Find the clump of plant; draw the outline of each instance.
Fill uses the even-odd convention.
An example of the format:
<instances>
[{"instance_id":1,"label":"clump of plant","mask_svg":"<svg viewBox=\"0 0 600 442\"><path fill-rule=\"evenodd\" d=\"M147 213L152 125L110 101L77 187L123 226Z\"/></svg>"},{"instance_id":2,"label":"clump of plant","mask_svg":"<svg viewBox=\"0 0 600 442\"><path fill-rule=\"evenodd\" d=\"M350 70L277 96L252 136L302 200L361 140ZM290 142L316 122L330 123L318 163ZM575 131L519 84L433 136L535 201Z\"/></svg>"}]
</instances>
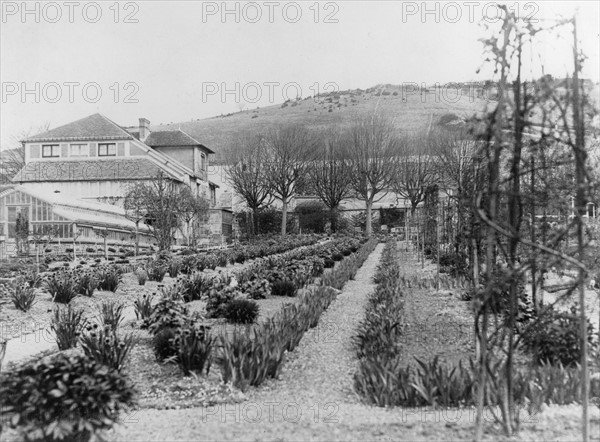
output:
<instances>
[{"instance_id":1,"label":"clump of plant","mask_svg":"<svg viewBox=\"0 0 600 442\"><path fill-rule=\"evenodd\" d=\"M192 373L196 373L200 374L204 369L208 373L210 369L212 352L214 345L215 339L211 337L206 327L195 325L192 321L176 331L172 340L173 345L176 349L176 361L186 377Z\"/></svg>"},{"instance_id":2,"label":"clump of plant","mask_svg":"<svg viewBox=\"0 0 600 442\"><path fill-rule=\"evenodd\" d=\"M25 280L24 278L17 278L15 282L14 287L10 293L11 299L15 307L16 308L24 312L29 311L36 301L36 297L35 288L30 286Z\"/></svg>"},{"instance_id":3,"label":"clump of plant","mask_svg":"<svg viewBox=\"0 0 600 442\"><path fill-rule=\"evenodd\" d=\"M70 303L67 307L61 308L57 306L54 310L50 325L53 332L54 332L59 350L65 350L76 346L80 335L87 323L83 310L74 309Z\"/></svg>"},{"instance_id":4,"label":"clump of plant","mask_svg":"<svg viewBox=\"0 0 600 442\"><path fill-rule=\"evenodd\" d=\"M112 331L116 332L116 331L124 319L123 314L125 306L123 303L117 302L110 300L105 300L100 305L100 310L99 315L101 323L105 326L109 326Z\"/></svg>"},{"instance_id":5,"label":"clump of plant","mask_svg":"<svg viewBox=\"0 0 600 442\"><path fill-rule=\"evenodd\" d=\"M282 280L276 281L271 284L271 294L274 296L279 296L292 297L297 294L297 287L290 281L286 279Z\"/></svg>"},{"instance_id":6,"label":"clump of plant","mask_svg":"<svg viewBox=\"0 0 600 442\"><path fill-rule=\"evenodd\" d=\"M117 267L113 266L110 266L99 269L96 274L98 281L98 289L103 290L115 292L122 281L122 273Z\"/></svg>"},{"instance_id":7,"label":"clump of plant","mask_svg":"<svg viewBox=\"0 0 600 442\"><path fill-rule=\"evenodd\" d=\"M167 270L167 266L164 261L160 260L156 260L154 261L149 261L146 266L146 271L148 275L148 279L151 281L162 282L166 274Z\"/></svg>"},{"instance_id":8,"label":"clump of plant","mask_svg":"<svg viewBox=\"0 0 600 442\"><path fill-rule=\"evenodd\" d=\"M60 271L51 275L46 282L46 288L52 297L53 302L68 304L73 299L78 295L78 286L76 281L69 272L64 271Z\"/></svg>"},{"instance_id":9,"label":"clump of plant","mask_svg":"<svg viewBox=\"0 0 600 442\"><path fill-rule=\"evenodd\" d=\"M333 259L335 261L341 261L344 257L341 253L337 252L333 253L332 252L331 259Z\"/></svg>"},{"instance_id":10,"label":"clump of plant","mask_svg":"<svg viewBox=\"0 0 600 442\"><path fill-rule=\"evenodd\" d=\"M224 312L224 316L230 323L243 324L247 324L255 322L259 312L259 306L255 301L243 299L234 299L225 306Z\"/></svg>"},{"instance_id":11,"label":"clump of plant","mask_svg":"<svg viewBox=\"0 0 600 442\"><path fill-rule=\"evenodd\" d=\"M209 293L206 308L207 316L212 318L223 317L225 313L226 306L235 298L241 296L241 294L237 288L229 286L224 286L220 285L211 289Z\"/></svg>"},{"instance_id":12,"label":"clump of plant","mask_svg":"<svg viewBox=\"0 0 600 442\"><path fill-rule=\"evenodd\" d=\"M445 253L441 253L439 257L440 269L440 273L446 273L453 277L464 276L469 276L468 266L468 262L466 254L462 253L447 252ZM433 253L432 259L437 256Z\"/></svg>"},{"instance_id":13,"label":"clump of plant","mask_svg":"<svg viewBox=\"0 0 600 442\"><path fill-rule=\"evenodd\" d=\"M581 341L580 337L581 325L581 317L576 306L572 306L569 312L561 312L548 305L540 311L536 322L532 322L530 326L525 328L521 335L524 348L532 354L538 363L548 363L553 364L560 363L565 366L573 366L581 361ZM598 340L592 324L588 320L587 326L587 337L591 354L598 348Z\"/></svg>"},{"instance_id":14,"label":"clump of plant","mask_svg":"<svg viewBox=\"0 0 600 442\"><path fill-rule=\"evenodd\" d=\"M166 328L172 328L174 329L182 327L190 317L188 309L182 301L170 298L163 298L156 304L150 317L147 322L149 330L152 334L156 334L160 330Z\"/></svg>"},{"instance_id":15,"label":"clump of plant","mask_svg":"<svg viewBox=\"0 0 600 442\"><path fill-rule=\"evenodd\" d=\"M209 290L213 285L211 277L206 275L201 272L193 272L186 277L180 279L177 284L180 294L180 295L185 302L189 302L200 299L207 294Z\"/></svg>"},{"instance_id":16,"label":"clump of plant","mask_svg":"<svg viewBox=\"0 0 600 442\"><path fill-rule=\"evenodd\" d=\"M96 361L78 354L70 355L61 354L24 366L14 371L2 375L0 382L0 407L9 418L7 422L10 427L17 429L26 441L81 441L86 442L98 437L100 431L111 429L118 420L119 412L125 408L134 406L136 393L132 384L123 374Z\"/></svg>"},{"instance_id":17,"label":"clump of plant","mask_svg":"<svg viewBox=\"0 0 600 442\"><path fill-rule=\"evenodd\" d=\"M248 298L253 299L265 299L271 292L271 284L267 279L263 278L255 278L241 284L241 291L246 294Z\"/></svg>"},{"instance_id":18,"label":"clump of plant","mask_svg":"<svg viewBox=\"0 0 600 442\"><path fill-rule=\"evenodd\" d=\"M236 328L231 336L220 335L221 356L218 360L224 382L230 382L235 386L243 391L249 386L259 386L267 377L276 378L280 372L286 348L282 339L271 333L268 327L266 326L252 329L251 333Z\"/></svg>"},{"instance_id":19,"label":"clump of plant","mask_svg":"<svg viewBox=\"0 0 600 442\"><path fill-rule=\"evenodd\" d=\"M177 347L174 342L176 335L177 328L165 327L155 332L152 339L153 350L157 360L161 362L168 360L174 360L177 355Z\"/></svg>"},{"instance_id":20,"label":"clump of plant","mask_svg":"<svg viewBox=\"0 0 600 442\"><path fill-rule=\"evenodd\" d=\"M24 276L25 281L29 287L33 288L37 288L41 286L43 281L43 279L41 275L35 270L31 270L31 271L26 272Z\"/></svg>"},{"instance_id":21,"label":"clump of plant","mask_svg":"<svg viewBox=\"0 0 600 442\"><path fill-rule=\"evenodd\" d=\"M332 259L327 258L327 259L324 260L324 267L327 268L333 268L335 264L335 261Z\"/></svg>"},{"instance_id":22,"label":"clump of plant","mask_svg":"<svg viewBox=\"0 0 600 442\"><path fill-rule=\"evenodd\" d=\"M80 338L81 347L85 355L100 363L119 371L123 369L127 361L130 352L136 343L133 334L129 334L121 337L108 325L100 327L96 324L93 326L88 326Z\"/></svg>"},{"instance_id":23,"label":"clump of plant","mask_svg":"<svg viewBox=\"0 0 600 442\"><path fill-rule=\"evenodd\" d=\"M169 276L173 278L176 278L180 272L182 268L182 261L179 259L175 259L175 258L170 260L168 264L168 268Z\"/></svg>"},{"instance_id":24,"label":"clump of plant","mask_svg":"<svg viewBox=\"0 0 600 442\"><path fill-rule=\"evenodd\" d=\"M98 280L94 274L90 272L83 272L77 279L77 293L89 297L91 297L96 289L97 289L99 284Z\"/></svg>"},{"instance_id":25,"label":"clump of plant","mask_svg":"<svg viewBox=\"0 0 600 442\"><path fill-rule=\"evenodd\" d=\"M154 310L152 303L152 295L143 294L143 295L137 297L133 304L135 312L136 319L141 320L145 322L150 318Z\"/></svg>"},{"instance_id":26,"label":"clump of plant","mask_svg":"<svg viewBox=\"0 0 600 442\"><path fill-rule=\"evenodd\" d=\"M138 268L135 272L138 282L139 285L144 286L146 283L148 279L148 275L146 271L144 269Z\"/></svg>"}]
</instances>

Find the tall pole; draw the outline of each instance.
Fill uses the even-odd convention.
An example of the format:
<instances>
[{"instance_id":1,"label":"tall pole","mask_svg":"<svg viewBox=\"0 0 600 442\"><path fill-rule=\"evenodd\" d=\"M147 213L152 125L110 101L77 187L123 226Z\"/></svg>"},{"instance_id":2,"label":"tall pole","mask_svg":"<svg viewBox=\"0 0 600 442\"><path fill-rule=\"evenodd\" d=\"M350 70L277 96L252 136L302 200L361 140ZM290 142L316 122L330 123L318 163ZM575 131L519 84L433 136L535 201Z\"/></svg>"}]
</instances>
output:
<instances>
[{"instance_id":1,"label":"tall pole","mask_svg":"<svg viewBox=\"0 0 600 442\"><path fill-rule=\"evenodd\" d=\"M530 227L531 237L531 242L535 244L535 223L536 219L535 214L535 161L534 154L532 151L531 157L530 172L531 176L530 180L531 190L531 223ZM536 259L534 254L532 254L531 265L531 274L532 296L532 300L535 311L537 311L538 307L536 287Z\"/></svg>"},{"instance_id":2,"label":"tall pole","mask_svg":"<svg viewBox=\"0 0 600 442\"><path fill-rule=\"evenodd\" d=\"M437 290L440 291L440 243L439 220L439 203L436 207L436 264L436 278Z\"/></svg>"},{"instance_id":3,"label":"tall pole","mask_svg":"<svg viewBox=\"0 0 600 442\"><path fill-rule=\"evenodd\" d=\"M573 33L574 41L573 48L574 64L573 87L573 122L575 126L575 149L576 195L576 210L578 253L578 259L582 264L585 260L583 214L587 206L586 201L585 163L586 159L583 116L580 112L580 93L579 75L580 67L577 40L577 31L576 18L573 16ZM582 416L582 441L588 442L589 436L588 404L589 400L589 379L587 359L587 322L585 308L585 285L586 273L583 268L579 268L578 286L580 302L581 332L581 368L582 372L581 395L583 407Z\"/></svg>"}]
</instances>

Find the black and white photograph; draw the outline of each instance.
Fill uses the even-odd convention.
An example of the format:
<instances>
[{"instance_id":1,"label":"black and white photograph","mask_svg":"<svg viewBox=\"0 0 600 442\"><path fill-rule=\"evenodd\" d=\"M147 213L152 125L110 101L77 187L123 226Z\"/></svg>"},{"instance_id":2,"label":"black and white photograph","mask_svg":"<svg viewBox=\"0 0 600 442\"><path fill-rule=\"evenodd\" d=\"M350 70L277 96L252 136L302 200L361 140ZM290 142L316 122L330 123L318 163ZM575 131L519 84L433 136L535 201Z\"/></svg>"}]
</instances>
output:
<instances>
[{"instance_id":1,"label":"black and white photograph","mask_svg":"<svg viewBox=\"0 0 600 442\"><path fill-rule=\"evenodd\" d=\"M325 1L76 0L72 1L0 1L0 442L145 442L454 441L465 442L600 441L600 1Z\"/></svg>"}]
</instances>

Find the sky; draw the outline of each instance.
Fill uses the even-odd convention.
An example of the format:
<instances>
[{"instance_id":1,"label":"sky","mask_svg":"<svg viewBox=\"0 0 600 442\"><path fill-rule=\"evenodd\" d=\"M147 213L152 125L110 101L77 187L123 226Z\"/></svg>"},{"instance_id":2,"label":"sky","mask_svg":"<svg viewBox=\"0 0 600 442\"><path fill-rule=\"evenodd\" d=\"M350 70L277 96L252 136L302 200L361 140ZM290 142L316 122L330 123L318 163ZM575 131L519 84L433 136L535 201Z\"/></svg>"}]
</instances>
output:
<instances>
[{"instance_id":1,"label":"sky","mask_svg":"<svg viewBox=\"0 0 600 442\"><path fill-rule=\"evenodd\" d=\"M495 2L379 2L375 1L299 2L191 2L161 1L99 2L77 1L37 2L1 1L0 40L0 147L13 147L19 138L39 132L44 126L56 127L98 112L122 125L136 125L141 116L154 124L189 121L279 103L296 96L307 97L319 92L372 87L378 84L441 83L492 79L491 67L485 63L481 38L489 35L498 23ZM599 2L513 2L506 4L522 18L543 26L558 17L577 16L579 44L588 57L584 65L584 77L600 81ZM561 78L572 73L572 35L569 27L547 36L530 57L546 72ZM541 73L533 68L528 72L533 78Z\"/></svg>"}]
</instances>

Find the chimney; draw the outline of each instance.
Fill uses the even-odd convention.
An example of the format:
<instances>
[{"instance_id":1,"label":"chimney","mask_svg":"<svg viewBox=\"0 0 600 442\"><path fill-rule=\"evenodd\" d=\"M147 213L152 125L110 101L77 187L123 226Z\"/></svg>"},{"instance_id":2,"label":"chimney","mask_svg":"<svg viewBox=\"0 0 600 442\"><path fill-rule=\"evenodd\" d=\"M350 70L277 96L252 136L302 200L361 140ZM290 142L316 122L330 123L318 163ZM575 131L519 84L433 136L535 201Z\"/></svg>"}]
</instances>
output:
<instances>
[{"instance_id":1,"label":"chimney","mask_svg":"<svg viewBox=\"0 0 600 442\"><path fill-rule=\"evenodd\" d=\"M140 141L144 142L150 133L149 125L150 127L150 121L145 118L139 118L139 137Z\"/></svg>"}]
</instances>

